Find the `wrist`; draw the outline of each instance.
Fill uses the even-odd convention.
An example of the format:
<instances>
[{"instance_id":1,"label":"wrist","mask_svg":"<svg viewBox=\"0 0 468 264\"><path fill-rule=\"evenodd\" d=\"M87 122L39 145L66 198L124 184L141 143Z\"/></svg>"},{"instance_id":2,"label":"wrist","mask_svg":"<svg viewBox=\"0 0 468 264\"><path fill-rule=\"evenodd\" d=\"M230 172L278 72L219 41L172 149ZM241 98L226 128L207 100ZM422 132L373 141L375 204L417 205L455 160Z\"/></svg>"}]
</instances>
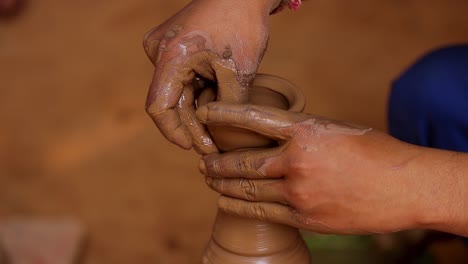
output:
<instances>
[{"instance_id":1,"label":"wrist","mask_svg":"<svg viewBox=\"0 0 468 264\"><path fill-rule=\"evenodd\" d=\"M279 8L280 8L283 3L283 0L272 0L268 1L271 2L269 12L269 14L273 13L273 12Z\"/></svg>"},{"instance_id":2,"label":"wrist","mask_svg":"<svg viewBox=\"0 0 468 264\"><path fill-rule=\"evenodd\" d=\"M280 6L283 1L281 0L257 0L255 1L245 1L246 3L247 4L253 8L257 9L260 12L265 15L269 15L271 13Z\"/></svg>"},{"instance_id":3,"label":"wrist","mask_svg":"<svg viewBox=\"0 0 468 264\"><path fill-rule=\"evenodd\" d=\"M257 14L268 15L279 6L282 0L250 0L246 1L230 0L193 0L193 2L200 2L209 6L220 5L224 6L228 10L234 10L232 9L243 10L249 14L253 12Z\"/></svg>"},{"instance_id":4,"label":"wrist","mask_svg":"<svg viewBox=\"0 0 468 264\"><path fill-rule=\"evenodd\" d=\"M254 1L245 1L245 4L249 6L258 10L264 14L269 14L279 7L282 4L283 0L258 0Z\"/></svg>"},{"instance_id":5,"label":"wrist","mask_svg":"<svg viewBox=\"0 0 468 264\"><path fill-rule=\"evenodd\" d=\"M468 169L466 165L468 162L468 155L454 152L431 149L427 149L420 163L421 167L418 174L422 176L420 181L422 186L420 194L421 198L420 205L418 211L418 219L416 228L423 228L432 229L464 236L468 236L468 197L467 193L468 187Z\"/></svg>"}]
</instances>

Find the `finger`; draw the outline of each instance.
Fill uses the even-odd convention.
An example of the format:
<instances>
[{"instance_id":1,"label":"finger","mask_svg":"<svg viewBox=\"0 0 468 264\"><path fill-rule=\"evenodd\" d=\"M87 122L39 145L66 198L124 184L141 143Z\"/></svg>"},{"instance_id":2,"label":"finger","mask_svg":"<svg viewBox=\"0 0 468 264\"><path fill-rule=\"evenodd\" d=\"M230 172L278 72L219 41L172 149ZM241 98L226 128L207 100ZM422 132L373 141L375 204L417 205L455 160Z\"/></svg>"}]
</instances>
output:
<instances>
[{"instance_id":1,"label":"finger","mask_svg":"<svg viewBox=\"0 0 468 264\"><path fill-rule=\"evenodd\" d=\"M284 147L276 147L278 148L273 148L258 150L236 151L223 153L224 154L214 154L205 156L200 160L199 169L205 175L210 177L247 178L280 178L284 175L285 169L284 159L282 159L282 154Z\"/></svg>"},{"instance_id":2,"label":"finger","mask_svg":"<svg viewBox=\"0 0 468 264\"><path fill-rule=\"evenodd\" d=\"M202 53L194 55L188 60L184 62L176 58L171 58L178 54L173 52L169 55L164 55L160 62L156 65L152 83L147 97L146 108L147 112L151 117L163 135L171 142L183 148L188 149L192 148L193 139L188 127L182 122L181 117L176 108L179 101L183 93L184 87L191 85L196 73L208 79L213 79L213 73L210 67L210 60L215 59L211 56L207 56ZM194 102L189 103L194 104Z\"/></svg>"},{"instance_id":3,"label":"finger","mask_svg":"<svg viewBox=\"0 0 468 264\"><path fill-rule=\"evenodd\" d=\"M231 197L250 201L267 202L275 202L287 204L282 191L282 180L264 180L238 179L221 179L206 177L205 179L208 186L215 191L223 195Z\"/></svg>"},{"instance_id":4,"label":"finger","mask_svg":"<svg viewBox=\"0 0 468 264\"><path fill-rule=\"evenodd\" d=\"M244 104L234 104L219 102L214 102L201 107L197 111L197 116L201 121L203 123L213 125L237 127L246 129L268 136L272 138L284 140L291 137L293 133L291 128L294 123L302 121L303 117L301 114L289 112L287 111L270 107L259 106Z\"/></svg>"},{"instance_id":5,"label":"finger","mask_svg":"<svg viewBox=\"0 0 468 264\"><path fill-rule=\"evenodd\" d=\"M200 81L200 78L194 76L189 85L185 85L181 96L177 105L177 110L182 123L183 123L191 135L193 147L198 153L203 155L217 153L219 152L217 147L206 128L199 120L196 116L195 111L195 91L201 89L208 89L208 87L204 87L203 81ZM193 72L209 80L214 78L214 73L219 74L219 67L212 69L212 64L220 64L216 62L217 57L210 53L202 52L192 56L191 59L184 63L185 67L191 68Z\"/></svg>"},{"instance_id":6,"label":"finger","mask_svg":"<svg viewBox=\"0 0 468 264\"><path fill-rule=\"evenodd\" d=\"M217 60L212 60L211 66L216 73L217 91L217 101L221 101L235 103L248 103L249 92L248 83L240 83L238 79L238 71L233 69L237 68L236 67L233 60L219 60L215 59ZM254 75L249 75L252 79ZM247 82L250 80L244 80Z\"/></svg>"},{"instance_id":7,"label":"finger","mask_svg":"<svg viewBox=\"0 0 468 264\"><path fill-rule=\"evenodd\" d=\"M286 205L281 204L277 203L259 202L254 202L222 196L218 200L218 205L221 210L229 214L240 216L240 217L253 218L265 221L283 224L297 227L298 223L294 220L292 208Z\"/></svg>"},{"instance_id":8,"label":"finger","mask_svg":"<svg viewBox=\"0 0 468 264\"><path fill-rule=\"evenodd\" d=\"M194 149L200 154L203 155L209 154L218 153L218 149L211 138L204 125L201 124L195 114L194 95L194 91L193 87L186 87L183 92L178 104L177 109L181 121L185 126L188 130L191 135Z\"/></svg>"},{"instance_id":9,"label":"finger","mask_svg":"<svg viewBox=\"0 0 468 264\"><path fill-rule=\"evenodd\" d=\"M143 41L143 46L146 54L153 64L154 65L156 64L156 60L159 49L160 39L155 36L155 32L159 29L159 26L157 26L148 31L144 36Z\"/></svg>"},{"instance_id":10,"label":"finger","mask_svg":"<svg viewBox=\"0 0 468 264\"><path fill-rule=\"evenodd\" d=\"M171 142L185 149L190 149L192 145L192 140L189 131L182 122L178 113L175 108L180 97L182 95L184 84L183 80L180 80L180 76L186 76L185 79L191 78L189 71L181 72L175 67L170 67L163 76L161 69L160 71L157 66L150 89L147 96L146 110L163 135ZM173 76L173 79L170 79L166 76Z\"/></svg>"}]
</instances>

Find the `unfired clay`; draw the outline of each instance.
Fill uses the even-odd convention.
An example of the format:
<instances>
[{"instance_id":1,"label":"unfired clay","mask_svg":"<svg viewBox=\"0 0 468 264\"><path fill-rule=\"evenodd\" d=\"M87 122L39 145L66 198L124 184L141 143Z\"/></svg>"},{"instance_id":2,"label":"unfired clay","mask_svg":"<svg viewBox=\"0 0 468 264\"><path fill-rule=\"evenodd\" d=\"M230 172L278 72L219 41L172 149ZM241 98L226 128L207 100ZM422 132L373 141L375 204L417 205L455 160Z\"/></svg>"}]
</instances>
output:
<instances>
[{"instance_id":1,"label":"unfired clay","mask_svg":"<svg viewBox=\"0 0 468 264\"><path fill-rule=\"evenodd\" d=\"M297 229L284 225L230 215L219 210L214 227L212 237L203 256L202 263L207 264L310 264L310 258L308 250ZM248 103L259 105L277 107L288 111L301 112L305 104L303 95L296 87L286 80L277 77L266 75L257 75L249 95ZM209 126L208 129L220 151L229 151L239 149L274 146L276 142L257 134L245 130L222 127ZM215 91L211 89L205 89L198 99L198 107L215 100Z\"/></svg>"}]
</instances>

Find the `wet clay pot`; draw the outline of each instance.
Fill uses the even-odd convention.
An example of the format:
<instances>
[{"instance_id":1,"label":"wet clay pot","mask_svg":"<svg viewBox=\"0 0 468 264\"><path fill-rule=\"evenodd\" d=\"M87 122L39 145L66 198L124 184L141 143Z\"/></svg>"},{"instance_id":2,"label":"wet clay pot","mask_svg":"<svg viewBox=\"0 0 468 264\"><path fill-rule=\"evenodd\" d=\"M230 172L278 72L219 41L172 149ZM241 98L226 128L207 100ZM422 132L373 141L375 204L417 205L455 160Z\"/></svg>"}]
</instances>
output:
<instances>
[{"instance_id":1,"label":"wet clay pot","mask_svg":"<svg viewBox=\"0 0 468 264\"><path fill-rule=\"evenodd\" d=\"M218 211L211 239L203 256L202 263L207 264L311 264L309 252L299 232L296 228L279 224L235 216ZM301 112L305 104L304 98L299 89L289 82L278 77L267 75L257 75L253 83L248 100L249 104L275 107L294 112ZM263 148L277 145L277 142L255 133L241 129L209 126L208 129L220 151L222 152L250 148ZM205 89L198 99L199 106L215 100L215 90Z\"/></svg>"}]
</instances>

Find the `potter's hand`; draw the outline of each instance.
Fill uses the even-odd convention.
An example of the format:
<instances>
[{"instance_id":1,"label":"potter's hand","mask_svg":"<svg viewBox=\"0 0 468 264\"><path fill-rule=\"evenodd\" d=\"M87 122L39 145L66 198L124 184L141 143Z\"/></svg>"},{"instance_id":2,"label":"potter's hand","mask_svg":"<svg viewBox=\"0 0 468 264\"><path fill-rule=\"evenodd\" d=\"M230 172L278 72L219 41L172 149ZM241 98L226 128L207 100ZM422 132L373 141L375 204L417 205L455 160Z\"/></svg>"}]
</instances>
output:
<instances>
[{"instance_id":1,"label":"potter's hand","mask_svg":"<svg viewBox=\"0 0 468 264\"><path fill-rule=\"evenodd\" d=\"M447 201L452 191L441 192L439 188L445 184L446 179L441 178L440 165L449 163L446 156L434 158L438 162L431 161L423 148L403 143L381 132L306 114L293 113L266 107L220 103L211 103L197 111L197 115L203 123L210 125L233 126L254 131L280 141L280 146L275 148L214 154L203 157L200 164L200 171L206 175L206 181L211 188L224 195L219 200L220 208L229 213L281 223L321 233L350 234L381 233L411 228L415 228L416 222L421 220L421 209L428 209L424 212L439 211L450 206L440 206L435 210L430 209L434 200ZM444 196L436 198L432 196L435 192ZM466 211L466 207L460 207L458 211Z\"/></svg>"},{"instance_id":2,"label":"potter's hand","mask_svg":"<svg viewBox=\"0 0 468 264\"><path fill-rule=\"evenodd\" d=\"M149 58L155 66L155 70L152 83L147 96L146 107L147 111L165 137L170 141L186 149L193 147L200 153L212 153L217 151L208 134L196 118L194 112L194 95L196 88L202 86L196 80L198 76L216 82L218 86L218 100L242 101L240 97L245 96L248 84L253 78L266 47L268 36L268 16L270 11L278 5L279 0L241 1L231 0L194 0L184 8L164 23L148 32L144 39L144 48Z\"/></svg>"}]
</instances>

